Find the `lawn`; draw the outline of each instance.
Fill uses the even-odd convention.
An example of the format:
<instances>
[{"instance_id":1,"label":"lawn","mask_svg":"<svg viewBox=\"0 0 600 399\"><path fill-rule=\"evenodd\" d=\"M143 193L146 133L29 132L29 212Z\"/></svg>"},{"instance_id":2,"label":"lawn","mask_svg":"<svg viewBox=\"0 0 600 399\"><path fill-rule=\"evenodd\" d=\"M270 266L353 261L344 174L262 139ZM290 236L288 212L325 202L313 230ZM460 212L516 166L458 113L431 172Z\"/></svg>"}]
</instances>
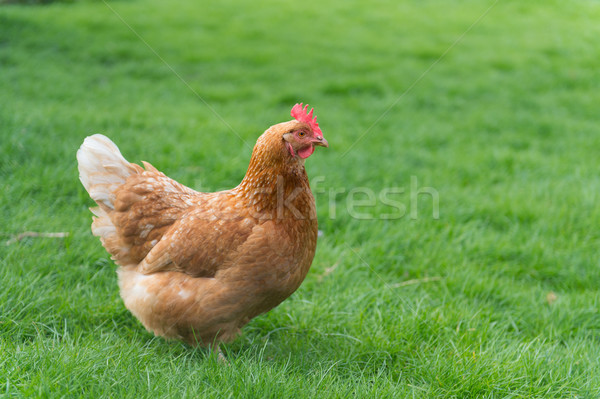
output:
<instances>
[{"instance_id":1,"label":"lawn","mask_svg":"<svg viewBox=\"0 0 600 399\"><path fill-rule=\"evenodd\" d=\"M596 1L393 1L217 2L134 0L0 6L0 397L250 397L595 398L600 396L600 206L600 4ZM236 186L245 173L255 139L270 125L289 119L290 106L301 101L312 104L331 148L318 150L306 163L317 199L320 239L312 268L300 289L276 309L253 320L234 343L223 346L230 364L222 364L199 349L154 337L126 310L119 296L114 265L90 230L92 202L78 180L75 153L85 136L100 132L112 138L130 161L147 160L175 179L198 190L212 191ZM68 238L14 237L24 231L69 233Z\"/></svg>"}]
</instances>

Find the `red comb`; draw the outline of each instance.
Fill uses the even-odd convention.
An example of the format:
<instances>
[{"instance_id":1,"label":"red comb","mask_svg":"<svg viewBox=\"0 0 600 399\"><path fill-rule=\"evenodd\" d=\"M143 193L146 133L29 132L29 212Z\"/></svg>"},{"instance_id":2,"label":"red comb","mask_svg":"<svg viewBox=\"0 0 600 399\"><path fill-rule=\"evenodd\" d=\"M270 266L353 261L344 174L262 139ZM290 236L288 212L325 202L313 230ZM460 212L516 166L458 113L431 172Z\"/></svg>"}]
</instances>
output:
<instances>
[{"instance_id":1,"label":"red comb","mask_svg":"<svg viewBox=\"0 0 600 399\"><path fill-rule=\"evenodd\" d=\"M317 119L316 115L313 119L313 108L311 108L310 112L307 112L308 108L308 103L304 108L302 103L298 104L295 104L291 111L291 116L295 118L297 121L302 122L308 123L311 127L314 133L322 135L322 133L316 120Z\"/></svg>"}]
</instances>

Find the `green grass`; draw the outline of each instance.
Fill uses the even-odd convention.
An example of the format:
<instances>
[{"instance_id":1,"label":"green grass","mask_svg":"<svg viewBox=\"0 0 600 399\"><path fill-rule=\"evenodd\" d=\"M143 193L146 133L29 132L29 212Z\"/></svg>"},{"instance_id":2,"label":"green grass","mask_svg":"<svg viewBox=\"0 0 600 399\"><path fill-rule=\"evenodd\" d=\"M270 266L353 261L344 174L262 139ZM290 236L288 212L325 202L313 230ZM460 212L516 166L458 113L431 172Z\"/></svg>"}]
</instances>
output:
<instances>
[{"instance_id":1,"label":"green grass","mask_svg":"<svg viewBox=\"0 0 600 399\"><path fill-rule=\"evenodd\" d=\"M0 396L15 397L437 397L594 398L600 396L600 235L599 178L600 130L600 2L587 0L569 2L500 0L438 63L434 63L488 8L493 1L357 2L312 1L291 3L226 1L215 4L134 0L108 3L230 126L225 125L103 2L56 3L42 6L0 6L0 229L2 242L23 231L69 231L69 238L30 238L0 247ZM252 321L237 340L225 347L230 364L222 365L203 351L153 337L128 313L119 297L113 264L89 229L91 201L78 181L74 154L85 136L100 132L112 138L130 161L148 160L170 176L196 189L215 190L234 186L243 178L255 139L270 125L289 119L289 108L298 100L314 105L330 149L317 151L306 163L310 178L324 176L317 199L321 238L312 268L303 286L278 308ZM407 216L389 221L379 217L391 210L380 202L369 210L372 220L352 219L342 194L331 200L330 189L366 187L377 193L390 186L407 189L393 198L407 207ZM420 195L417 220L409 218L411 175L440 194L440 218L432 218L432 200ZM398 99L397 103L376 125L371 125ZM428 73L410 88L433 63Z\"/></svg>"}]
</instances>

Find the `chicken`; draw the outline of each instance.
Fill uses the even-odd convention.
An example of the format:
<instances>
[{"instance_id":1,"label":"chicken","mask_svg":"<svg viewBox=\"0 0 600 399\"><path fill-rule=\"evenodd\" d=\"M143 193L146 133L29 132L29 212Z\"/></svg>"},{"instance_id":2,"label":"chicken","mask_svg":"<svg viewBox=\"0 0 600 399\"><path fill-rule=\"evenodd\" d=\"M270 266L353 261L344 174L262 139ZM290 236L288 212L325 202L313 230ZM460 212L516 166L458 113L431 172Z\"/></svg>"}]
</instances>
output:
<instances>
[{"instance_id":1,"label":"chicken","mask_svg":"<svg viewBox=\"0 0 600 399\"><path fill-rule=\"evenodd\" d=\"M86 138L77 153L80 181L98 206L90 209L94 214L92 230L118 266L117 270L120 293L125 305L147 329L157 335L170 339L180 339L190 344L212 347L235 338L243 326L256 316L276 307L300 286L310 267L315 253L317 238L316 207L304 166L305 159L313 153L315 146L329 147L311 111L297 103L292 109L293 120L272 126L258 138L245 176L238 186L229 190L211 193L197 192L171 179L148 163L143 162L144 168L125 160L116 145L105 136L97 134Z\"/></svg>"}]
</instances>

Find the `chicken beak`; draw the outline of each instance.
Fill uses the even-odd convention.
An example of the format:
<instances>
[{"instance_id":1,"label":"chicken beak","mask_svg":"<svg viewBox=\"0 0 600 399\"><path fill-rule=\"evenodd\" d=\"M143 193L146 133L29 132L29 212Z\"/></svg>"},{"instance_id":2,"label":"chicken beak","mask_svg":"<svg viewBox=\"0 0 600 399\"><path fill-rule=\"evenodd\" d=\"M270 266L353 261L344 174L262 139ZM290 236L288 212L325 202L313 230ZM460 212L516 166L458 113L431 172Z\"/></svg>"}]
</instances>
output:
<instances>
[{"instance_id":1,"label":"chicken beak","mask_svg":"<svg viewBox=\"0 0 600 399\"><path fill-rule=\"evenodd\" d=\"M317 146L329 147L328 141L323 137L318 137L313 143Z\"/></svg>"}]
</instances>

